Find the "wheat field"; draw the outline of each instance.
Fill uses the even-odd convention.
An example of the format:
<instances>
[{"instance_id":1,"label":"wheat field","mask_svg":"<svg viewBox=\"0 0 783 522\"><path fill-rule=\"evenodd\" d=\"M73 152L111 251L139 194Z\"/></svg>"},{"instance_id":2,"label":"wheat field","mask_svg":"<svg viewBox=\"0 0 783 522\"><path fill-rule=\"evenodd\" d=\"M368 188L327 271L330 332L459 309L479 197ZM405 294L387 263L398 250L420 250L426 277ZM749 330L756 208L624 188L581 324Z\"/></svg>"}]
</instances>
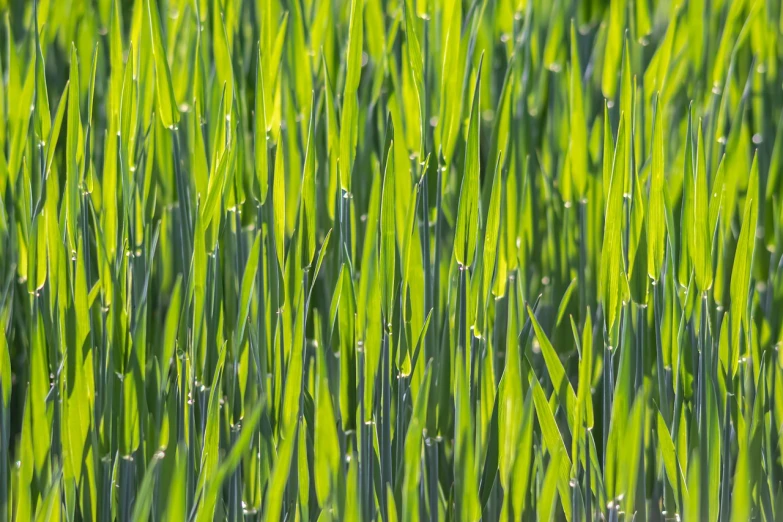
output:
<instances>
[{"instance_id":1,"label":"wheat field","mask_svg":"<svg viewBox=\"0 0 783 522\"><path fill-rule=\"evenodd\" d=\"M783 9L780 0L0 0L0 521L380 521L783 521Z\"/></svg>"}]
</instances>

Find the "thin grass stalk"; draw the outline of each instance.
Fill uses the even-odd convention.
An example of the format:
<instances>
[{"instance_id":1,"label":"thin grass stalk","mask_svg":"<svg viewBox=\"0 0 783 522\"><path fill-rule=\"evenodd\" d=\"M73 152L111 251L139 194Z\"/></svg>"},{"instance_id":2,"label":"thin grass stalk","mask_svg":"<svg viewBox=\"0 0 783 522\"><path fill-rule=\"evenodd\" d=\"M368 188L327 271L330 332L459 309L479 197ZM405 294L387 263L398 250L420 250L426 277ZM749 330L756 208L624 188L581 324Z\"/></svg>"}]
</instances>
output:
<instances>
[{"instance_id":1,"label":"thin grass stalk","mask_svg":"<svg viewBox=\"0 0 783 522\"><path fill-rule=\"evenodd\" d=\"M135 493L135 462L132 455L119 457L119 495L118 518L121 522L126 522L130 520Z\"/></svg>"},{"instance_id":2,"label":"thin grass stalk","mask_svg":"<svg viewBox=\"0 0 783 522\"><path fill-rule=\"evenodd\" d=\"M441 208L442 204L442 175L446 167L443 162L442 154L438 150L435 202L435 218L433 235L434 239L434 249L432 262L425 267L430 269L432 274L431 280L432 288L431 294L432 316L430 326L427 331L428 343L430 347L430 357L433 362L432 371L433 371L432 390L430 394L430 406L429 410L434 415L428 415L428 426L434 431L433 435L437 436L445 423L442 419L446 416L435 412L445 409L447 401L447 393L451 393L449 378L445 373L450 366L449 350L444 344L445 330L441 330L441 323L444 319L440 316L440 286L441 230L443 219Z\"/></svg>"},{"instance_id":3,"label":"thin grass stalk","mask_svg":"<svg viewBox=\"0 0 783 522\"><path fill-rule=\"evenodd\" d=\"M195 417L196 404L192 394L197 393L195 386L194 373L192 366L192 361L189 365L185 360L185 365L190 367L189 371L187 372L190 376L186 398L187 402L183 405L188 411L188 438L187 443L188 457L188 468L195 470L196 466L198 448L196 438L196 415ZM186 509L185 512L192 512L196 502L196 498L197 476L193 473L187 473Z\"/></svg>"},{"instance_id":4,"label":"thin grass stalk","mask_svg":"<svg viewBox=\"0 0 783 522\"><path fill-rule=\"evenodd\" d=\"M677 376L676 386L675 399L671 432L675 437L679 430L680 415L682 406L682 398L683 388L681 372L682 360L682 353L678 358L677 368L676 372ZM680 476L678 473L677 478L678 505L680 510L684 511L684 499L682 493L682 489L685 485L680 482ZM675 456L679 455L675 446Z\"/></svg>"},{"instance_id":5,"label":"thin grass stalk","mask_svg":"<svg viewBox=\"0 0 783 522\"><path fill-rule=\"evenodd\" d=\"M103 426L105 436L108 440L108 451L103 454L95 456L100 458L99 475L102 479L100 493L98 498L99 512L102 517L110 517L111 512L112 484L111 470L112 466L112 459L116 446L112 421L113 417L106 409L113 403L114 380L113 363L113 350L109 349L107 329L107 320L108 310L104 305L101 312L102 322L102 339L100 355L102 379L101 380L103 393L96 396L96 410L100 405L101 410L96 412L96 416L100 415L99 426Z\"/></svg>"},{"instance_id":6,"label":"thin grass stalk","mask_svg":"<svg viewBox=\"0 0 783 522\"><path fill-rule=\"evenodd\" d=\"M302 353L302 372L299 395L299 415L304 415L304 397L306 380L307 358L307 338L306 334L307 328L307 321L309 309L309 295L308 290L309 284L309 266L302 270L303 275L302 288L303 301L302 320L302 337L303 343L301 347Z\"/></svg>"},{"instance_id":7,"label":"thin grass stalk","mask_svg":"<svg viewBox=\"0 0 783 522\"><path fill-rule=\"evenodd\" d=\"M466 301L467 297L466 292L466 267L459 266L459 283L457 299L458 299L457 306L458 310L457 315L457 348L455 356L455 364L460 364L464 369L468 360L466 343L467 333L466 308ZM462 500L458 494L455 498L455 512L458 516L462 516ZM454 468L454 477L459 476L460 470ZM456 465L456 458L453 463Z\"/></svg>"},{"instance_id":8,"label":"thin grass stalk","mask_svg":"<svg viewBox=\"0 0 783 522\"><path fill-rule=\"evenodd\" d=\"M439 161L436 180L436 196L435 205L436 215L435 220L434 241L435 245L434 252L434 259L431 265L432 275L432 325L428 332L429 336L431 331L432 356L434 360L433 374L437 376L441 358L440 349L438 340L441 339L439 328L440 326L440 317L439 313L440 303L440 283L441 231L442 223L444 218L442 212L442 176L447 166Z\"/></svg>"},{"instance_id":9,"label":"thin grass stalk","mask_svg":"<svg viewBox=\"0 0 783 522\"><path fill-rule=\"evenodd\" d=\"M239 485L240 477L238 468L228 480L228 522L239 522L242 515L241 498L241 490ZM241 421L230 428L230 441L229 448L234 447L237 442L241 428Z\"/></svg>"},{"instance_id":10,"label":"thin grass stalk","mask_svg":"<svg viewBox=\"0 0 783 522\"><path fill-rule=\"evenodd\" d=\"M638 394L641 394L641 400L647 401L646 392L644 386L645 346L646 332L646 313L647 309L646 305L637 305L637 352L636 383L635 390L638 398ZM637 480L637 490L635 498L637 506L636 518L641 522L645 522L647 518L646 493L647 489L646 480L645 457L645 442L646 414L642 413L641 418L640 440L637 443L641 445L641 450L639 453L639 466L641 470Z\"/></svg>"},{"instance_id":11,"label":"thin grass stalk","mask_svg":"<svg viewBox=\"0 0 783 522\"><path fill-rule=\"evenodd\" d=\"M571 496L572 514L572 522L582 522L582 513L579 508L579 486L577 478L572 478L569 483ZM575 467L575 476L578 477L581 470L581 463L577 460Z\"/></svg>"},{"instance_id":12,"label":"thin grass stalk","mask_svg":"<svg viewBox=\"0 0 783 522\"><path fill-rule=\"evenodd\" d=\"M371 478L367 472L369 456L368 444L365 421L366 407L364 395L365 379L365 355L363 346L360 341L357 345L357 366L356 370L358 375L357 392L359 399L359 417L357 421L356 432L359 444L359 477L360 499L362 517L368 520L369 512L369 496L371 489Z\"/></svg>"},{"instance_id":13,"label":"thin grass stalk","mask_svg":"<svg viewBox=\"0 0 783 522\"><path fill-rule=\"evenodd\" d=\"M721 469L721 483L719 521L726 522L729 520L731 500L730 499L730 486L731 462L730 457L731 445L730 406L730 395L726 393L724 404L724 420L722 428Z\"/></svg>"},{"instance_id":14,"label":"thin grass stalk","mask_svg":"<svg viewBox=\"0 0 783 522\"><path fill-rule=\"evenodd\" d=\"M671 426L672 419L669 408L669 392L665 382L665 374L663 356L663 346L662 342L663 330L662 308L665 306L665 278L662 277L652 283L653 297L653 302L655 325L656 355L656 364L659 398L661 412L668 425Z\"/></svg>"},{"instance_id":15,"label":"thin grass stalk","mask_svg":"<svg viewBox=\"0 0 783 522\"><path fill-rule=\"evenodd\" d=\"M430 245L429 200L428 192L429 178L429 169L425 168L420 182L421 190L419 213L420 217L419 222L419 234L421 243L423 264L424 282L424 319L431 309L434 315L433 303L434 281L436 275L431 267ZM428 330L425 341L425 360L429 360L433 355L433 351L434 347L432 342L433 334Z\"/></svg>"},{"instance_id":16,"label":"thin grass stalk","mask_svg":"<svg viewBox=\"0 0 783 522\"><path fill-rule=\"evenodd\" d=\"M397 415L395 419L395 435L394 439L395 443L394 454L393 456L398 464L390 466L392 473L392 484L396 485L396 481L399 481L402 474L403 463L404 443L404 424L405 420L402 415ZM404 401L406 397L404 391L406 384L406 377L401 374L399 368L396 368L396 404L399 412L405 407Z\"/></svg>"},{"instance_id":17,"label":"thin grass stalk","mask_svg":"<svg viewBox=\"0 0 783 522\"><path fill-rule=\"evenodd\" d=\"M603 405L602 412L602 439L603 437L602 446L603 468L605 471L607 464L607 449L609 432L610 420L608 412L611 412L611 395L613 390L612 379L612 349L608 342L608 335L604 327L604 341L603 370L602 401Z\"/></svg>"},{"instance_id":18,"label":"thin grass stalk","mask_svg":"<svg viewBox=\"0 0 783 522\"><path fill-rule=\"evenodd\" d=\"M481 387L480 348L481 340L475 336L473 326L469 327L470 350L468 355L470 367L469 378L470 395L471 413L473 418L478 420L478 403Z\"/></svg>"},{"instance_id":19,"label":"thin grass stalk","mask_svg":"<svg viewBox=\"0 0 783 522\"><path fill-rule=\"evenodd\" d=\"M101 520L111 520L111 508L113 491L112 476L112 459L110 453L101 458L100 474L99 475L102 479L100 489L101 493L98 499L99 513Z\"/></svg>"},{"instance_id":20,"label":"thin grass stalk","mask_svg":"<svg viewBox=\"0 0 783 522\"><path fill-rule=\"evenodd\" d=\"M269 253L267 260L269 266L268 271L270 290L270 303L273 308L269 311L277 314L281 308L283 299L281 296L280 287L279 273L284 267L278 267L277 246L273 236L274 230L274 211L273 204L266 204L266 210L267 238L269 238L269 245L268 249ZM272 340L274 337L275 321L271 321L272 329L271 336ZM270 172L270 177L269 184L272 185L272 176ZM279 149L275 153L283 153Z\"/></svg>"},{"instance_id":21,"label":"thin grass stalk","mask_svg":"<svg viewBox=\"0 0 783 522\"><path fill-rule=\"evenodd\" d=\"M579 301L579 321L578 323L580 327L584 326L586 320L586 316L582 316L583 313L587 314L587 301L588 297L587 276L588 261L587 252L587 199L584 198L579 201L579 211L578 215L579 227L579 254L578 279Z\"/></svg>"},{"instance_id":22,"label":"thin grass stalk","mask_svg":"<svg viewBox=\"0 0 783 522\"><path fill-rule=\"evenodd\" d=\"M709 513L709 492L708 488L709 472L708 449L708 434L709 428L707 414L708 403L707 392L707 385L709 362L709 349L707 337L708 321L707 295L705 291L701 297L700 329L698 339L699 356L698 383L699 399L697 404L699 419L699 452L701 456L700 461L700 483L701 490L699 495L700 505L700 513L704 514Z\"/></svg>"},{"instance_id":23,"label":"thin grass stalk","mask_svg":"<svg viewBox=\"0 0 783 522\"><path fill-rule=\"evenodd\" d=\"M390 340L390 334L387 328L384 328L381 357L381 445L380 449L381 455L381 487L382 509L384 520L388 520L388 507L387 486L392 486L391 419L391 397L390 366L391 362L389 350Z\"/></svg>"},{"instance_id":24,"label":"thin grass stalk","mask_svg":"<svg viewBox=\"0 0 783 522\"><path fill-rule=\"evenodd\" d=\"M585 476L585 522L592 522L593 513L592 510L592 499L591 476L592 470L590 456L590 448L591 448L589 431L585 429L585 468L584 472Z\"/></svg>"},{"instance_id":25,"label":"thin grass stalk","mask_svg":"<svg viewBox=\"0 0 783 522\"><path fill-rule=\"evenodd\" d=\"M7 522L9 515L9 506L8 502L10 489L8 485L8 456L10 453L9 441L10 437L10 409L5 406L6 398L1 388L0 390L0 521ZM5 327L0 323L0 329ZM0 331L0 335L4 335L4 332Z\"/></svg>"},{"instance_id":26,"label":"thin grass stalk","mask_svg":"<svg viewBox=\"0 0 783 522\"><path fill-rule=\"evenodd\" d=\"M428 520L427 511L427 488L425 480L421 480L418 487L419 503L418 507L419 509L418 515L421 520ZM422 452L419 464L420 466L419 472L421 477L426 477L426 463L428 459L426 452Z\"/></svg>"},{"instance_id":27,"label":"thin grass stalk","mask_svg":"<svg viewBox=\"0 0 783 522\"><path fill-rule=\"evenodd\" d=\"M255 358L260 399L267 401L266 389L267 369L267 334L266 330L267 296L265 285L267 263L265 263L263 254L265 250L266 240L268 236L264 236L263 226L265 205L260 203L257 207L257 221L259 225L258 233L262 235L259 245L259 262L256 274L256 296L258 309L256 320L256 342L251 344L251 349L255 347ZM266 258L266 262L271 262L271 258ZM270 252L268 246L266 251Z\"/></svg>"},{"instance_id":28,"label":"thin grass stalk","mask_svg":"<svg viewBox=\"0 0 783 522\"><path fill-rule=\"evenodd\" d=\"M640 304L636 304L636 336L635 342L636 354L636 362L634 383L635 393L643 393L644 366L645 344L645 326L646 316L645 318L646 307Z\"/></svg>"},{"instance_id":29,"label":"thin grass stalk","mask_svg":"<svg viewBox=\"0 0 783 522\"><path fill-rule=\"evenodd\" d=\"M278 348L277 361L280 366L280 382L275 382L274 387L280 390L280 396L283 397L283 393L286 385L287 366L285 358L285 330L280 322L283 311L279 309L278 314L278 324L276 330L280 337L278 344ZM282 412L276 411L278 424L282 416ZM278 426L278 429L282 430L282 426ZM282 431L278 434L282 436Z\"/></svg>"},{"instance_id":30,"label":"thin grass stalk","mask_svg":"<svg viewBox=\"0 0 783 522\"><path fill-rule=\"evenodd\" d=\"M771 463L775 462L776 458L775 454L777 433L776 429L773 437L773 430L775 425L775 416L773 412L770 412L770 421L764 423L763 442L764 456L765 462ZM763 497L765 507L768 508L768 516L772 516L771 496L777 481L775 480L776 470L772 465L766 467L766 475L763 481L763 486L766 491ZM764 368L767 372L764 377L765 399L766 404L770 404L771 400L774 396L775 379L774 378L774 366L769 366L773 359L767 354Z\"/></svg>"},{"instance_id":31,"label":"thin grass stalk","mask_svg":"<svg viewBox=\"0 0 783 522\"><path fill-rule=\"evenodd\" d=\"M439 512L438 508L439 502L438 479L438 440L429 436L426 440L426 447L428 462L428 484L429 490L428 494L429 500L429 520L432 522L438 522L439 518Z\"/></svg>"},{"instance_id":32,"label":"thin grass stalk","mask_svg":"<svg viewBox=\"0 0 783 522\"><path fill-rule=\"evenodd\" d=\"M346 256L346 261L350 264L352 264L351 255L352 257L351 220L351 204L352 194L344 190L341 205L341 211L340 215L342 235L342 241L344 252L340 252Z\"/></svg>"},{"instance_id":33,"label":"thin grass stalk","mask_svg":"<svg viewBox=\"0 0 783 522\"><path fill-rule=\"evenodd\" d=\"M374 422L371 420L363 423L366 441L366 454L365 458L366 464L366 468L365 472L367 477L368 505L368 520L376 519L377 507L373 493L375 490L375 473L374 466L375 454L373 440Z\"/></svg>"},{"instance_id":34,"label":"thin grass stalk","mask_svg":"<svg viewBox=\"0 0 783 522\"><path fill-rule=\"evenodd\" d=\"M172 129L171 133L173 145L175 181L179 202L180 220L185 229L184 231L180 230L183 244L183 268L188 266L185 261L193 250L193 247L190 242L193 237L193 226L191 222L191 213L189 208L189 204L187 182L181 169L180 156L179 132L178 129ZM130 197L129 193L126 197Z\"/></svg>"},{"instance_id":35,"label":"thin grass stalk","mask_svg":"<svg viewBox=\"0 0 783 522\"><path fill-rule=\"evenodd\" d=\"M658 394L659 410L664 419L665 424L670 427L671 418L669 412L667 380L663 370L662 329L661 309L664 301L663 297L664 293L665 278L660 277L651 283L652 289L654 328L654 333L656 349L656 375L658 387ZM656 475L653 497L666 509L669 490L665 470L661 466ZM655 455L656 461L661 457L661 452L656 450Z\"/></svg>"}]
</instances>

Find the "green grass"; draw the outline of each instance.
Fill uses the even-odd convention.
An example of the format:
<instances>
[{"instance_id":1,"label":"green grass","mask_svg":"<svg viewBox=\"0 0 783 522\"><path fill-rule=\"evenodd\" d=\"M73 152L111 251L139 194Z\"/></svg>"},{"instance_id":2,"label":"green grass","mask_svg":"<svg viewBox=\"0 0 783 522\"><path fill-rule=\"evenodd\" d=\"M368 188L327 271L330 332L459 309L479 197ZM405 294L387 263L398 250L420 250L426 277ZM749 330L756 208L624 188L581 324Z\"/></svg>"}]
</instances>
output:
<instances>
[{"instance_id":1,"label":"green grass","mask_svg":"<svg viewBox=\"0 0 783 522\"><path fill-rule=\"evenodd\" d=\"M0 521L287 521L701 520L712 521L783 520L783 37L783 7L773 0L0 0L0 461Z\"/></svg>"}]
</instances>

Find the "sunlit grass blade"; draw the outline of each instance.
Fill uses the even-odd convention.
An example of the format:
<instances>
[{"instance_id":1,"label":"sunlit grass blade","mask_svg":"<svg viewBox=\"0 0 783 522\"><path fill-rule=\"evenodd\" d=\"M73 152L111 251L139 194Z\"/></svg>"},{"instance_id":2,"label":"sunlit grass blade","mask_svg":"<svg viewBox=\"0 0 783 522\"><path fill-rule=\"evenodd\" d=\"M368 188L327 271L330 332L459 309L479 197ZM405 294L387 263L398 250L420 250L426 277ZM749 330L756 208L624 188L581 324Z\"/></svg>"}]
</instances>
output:
<instances>
[{"instance_id":1,"label":"sunlit grass blade","mask_svg":"<svg viewBox=\"0 0 783 522\"><path fill-rule=\"evenodd\" d=\"M577 402L576 395L570 382L565 375L565 370L561 362L557 353L538 322L532 309L528 305L527 312L531 321L544 358L549 378L558 397L560 402L565 409L569 427L573 434L578 427L574 426L574 415Z\"/></svg>"},{"instance_id":2,"label":"sunlit grass blade","mask_svg":"<svg viewBox=\"0 0 783 522\"><path fill-rule=\"evenodd\" d=\"M740 345L740 332L747 316L748 304L748 295L750 290L751 268L753 260L755 243L755 232L758 219L758 160L755 156L751 167L747 193L740 234L738 240L732 271L730 290L731 304L731 325L730 354L728 372L731 377L738 368Z\"/></svg>"},{"instance_id":3,"label":"sunlit grass blade","mask_svg":"<svg viewBox=\"0 0 783 522\"><path fill-rule=\"evenodd\" d=\"M614 332L618 324L618 319L625 278L623 263L622 226L624 172L626 164L624 143L627 130L621 117L612 167L612 171L607 199L604 229L604 237L601 255L600 293L604 310L607 330L610 334L610 342L614 344L616 337Z\"/></svg>"},{"instance_id":4,"label":"sunlit grass blade","mask_svg":"<svg viewBox=\"0 0 783 522\"><path fill-rule=\"evenodd\" d=\"M175 126L179 120L179 114L171 81L171 75L164 47L160 21L157 5L153 5L153 0L144 0L146 4L146 15L152 41L152 49L155 68L155 91L159 116L163 125L168 128Z\"/></svg>"},{"instance_id":5,"label":"sunlit grass blade","mask_svg":"<svg viewBox=\"0 0 783 522\"><path fill-rule=\"evenodd\" d=\"M693 215L692 222L694 226L693 235L693 249L691 253L695 270L697 287L703 292L708 291L712 285L713 278L711 256L711 234L708 228L708 221L709 217L708 204L707 178L705 150L706 145L702 133L702 126L700 121L697 128L698 137L696 155L696 164L693 203Z\"/></svg>"},{"instance_id":6,"label":"sunlit grass blade","mask_svg":"<svg viewBox=\"0 0 783 522\"><path fill-rule=\"evenodd\" d=\"M361 73L361 59L363 40L363 0L352 0L351 4L346 55L346 70L340 126L340 159L339 163L340 177L340 185L343 191L351 193L351 177L358 131L358 103L357 94Z\"/></svg>"},{"instance_id":7,"label":"sunlit grass blade","mask_svg":"<svg viewBox=\"0 0 783 522\"><path fill-rule=\"evenodd\" d=\"M585 118L585 112L578 45L577 33L572 19L570 34L571 41L570 102L570 130L569 153L571 161L571 174L576 195L579 200L583 199L585 195L588 173L589 175L587 128Z\"/></svg>"},{"instance_id":8,"label":"sunlit grass blade","mask_svg":"<svg viewBox=\"0 0 783 522\"><path fill-rule=\"evenodd\" d=\"M480 164L479 151L480 116L479 112L480 102L480 83L483 55L477 69L475 87L473 91L473 100L468 129L465 157L465 171L462 179L454 238L454 250L457 263L464 268L472 265L476 244L478 225L478 201Z\"/></svg>"},{"instance_id":9,"label":"sunlit grass blade","mask_svg":"<svg viewBox=\"0 0 783 522\"><path fill-rule=\"evenodd\" d=\"M256 61L256 83L254 117L254 141L255 173L259 187L258 199L261 204L265 203L268 191L269 178L267 140L267 121L265 99L265 93L263 63L260 43L259 43Z\"/></svg>"},{"instance_id":10,"label":"sunlit grass blade","mask_svg":"<svg viewBox=\"0 0 783 522\"><path fill-rule=\"evenodd\" d=\"M385 164L381 202L380 229L379 268L379 274L381 278L382 304L383 315L387 330L391 327L393 304L395 289L395 274L396 260L394 203L395 187L395 177L394 160L391 147L390 146Z\"/></svg>"},{"instance_id":11,"label":"sunlit grass blade","mask_svg":"<svg viewBox=\"0 0 783 522\"><path fill-rule=\"evenodd\" d=\"M558 461L558 467L554 468L557 478L556 483L566 520L571 520L571 514L570 476L571 462L567 455L567 451L560 432L543 390L534 376L532 382L533 400L543 439L548 451L554 460Z\"/></svg>"}]
</instances>

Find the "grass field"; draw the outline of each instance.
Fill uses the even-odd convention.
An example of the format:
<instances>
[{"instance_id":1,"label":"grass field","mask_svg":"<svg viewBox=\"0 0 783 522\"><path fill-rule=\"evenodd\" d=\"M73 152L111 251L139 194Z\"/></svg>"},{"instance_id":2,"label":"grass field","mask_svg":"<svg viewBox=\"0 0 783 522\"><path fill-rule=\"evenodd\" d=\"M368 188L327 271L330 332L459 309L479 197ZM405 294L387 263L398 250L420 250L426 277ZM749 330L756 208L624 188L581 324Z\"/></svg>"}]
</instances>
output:
<instances>
[{"instance_id":1,"label":"grass field","mask_svg":"<svg viewBox=\"0 0 783 522\"><path fill-rule=\"evenodd\" d=\"M0 521L393 521L602 520L783 521L783 8L777 0L0 0Z\"/></svg>"}]
</instances>

